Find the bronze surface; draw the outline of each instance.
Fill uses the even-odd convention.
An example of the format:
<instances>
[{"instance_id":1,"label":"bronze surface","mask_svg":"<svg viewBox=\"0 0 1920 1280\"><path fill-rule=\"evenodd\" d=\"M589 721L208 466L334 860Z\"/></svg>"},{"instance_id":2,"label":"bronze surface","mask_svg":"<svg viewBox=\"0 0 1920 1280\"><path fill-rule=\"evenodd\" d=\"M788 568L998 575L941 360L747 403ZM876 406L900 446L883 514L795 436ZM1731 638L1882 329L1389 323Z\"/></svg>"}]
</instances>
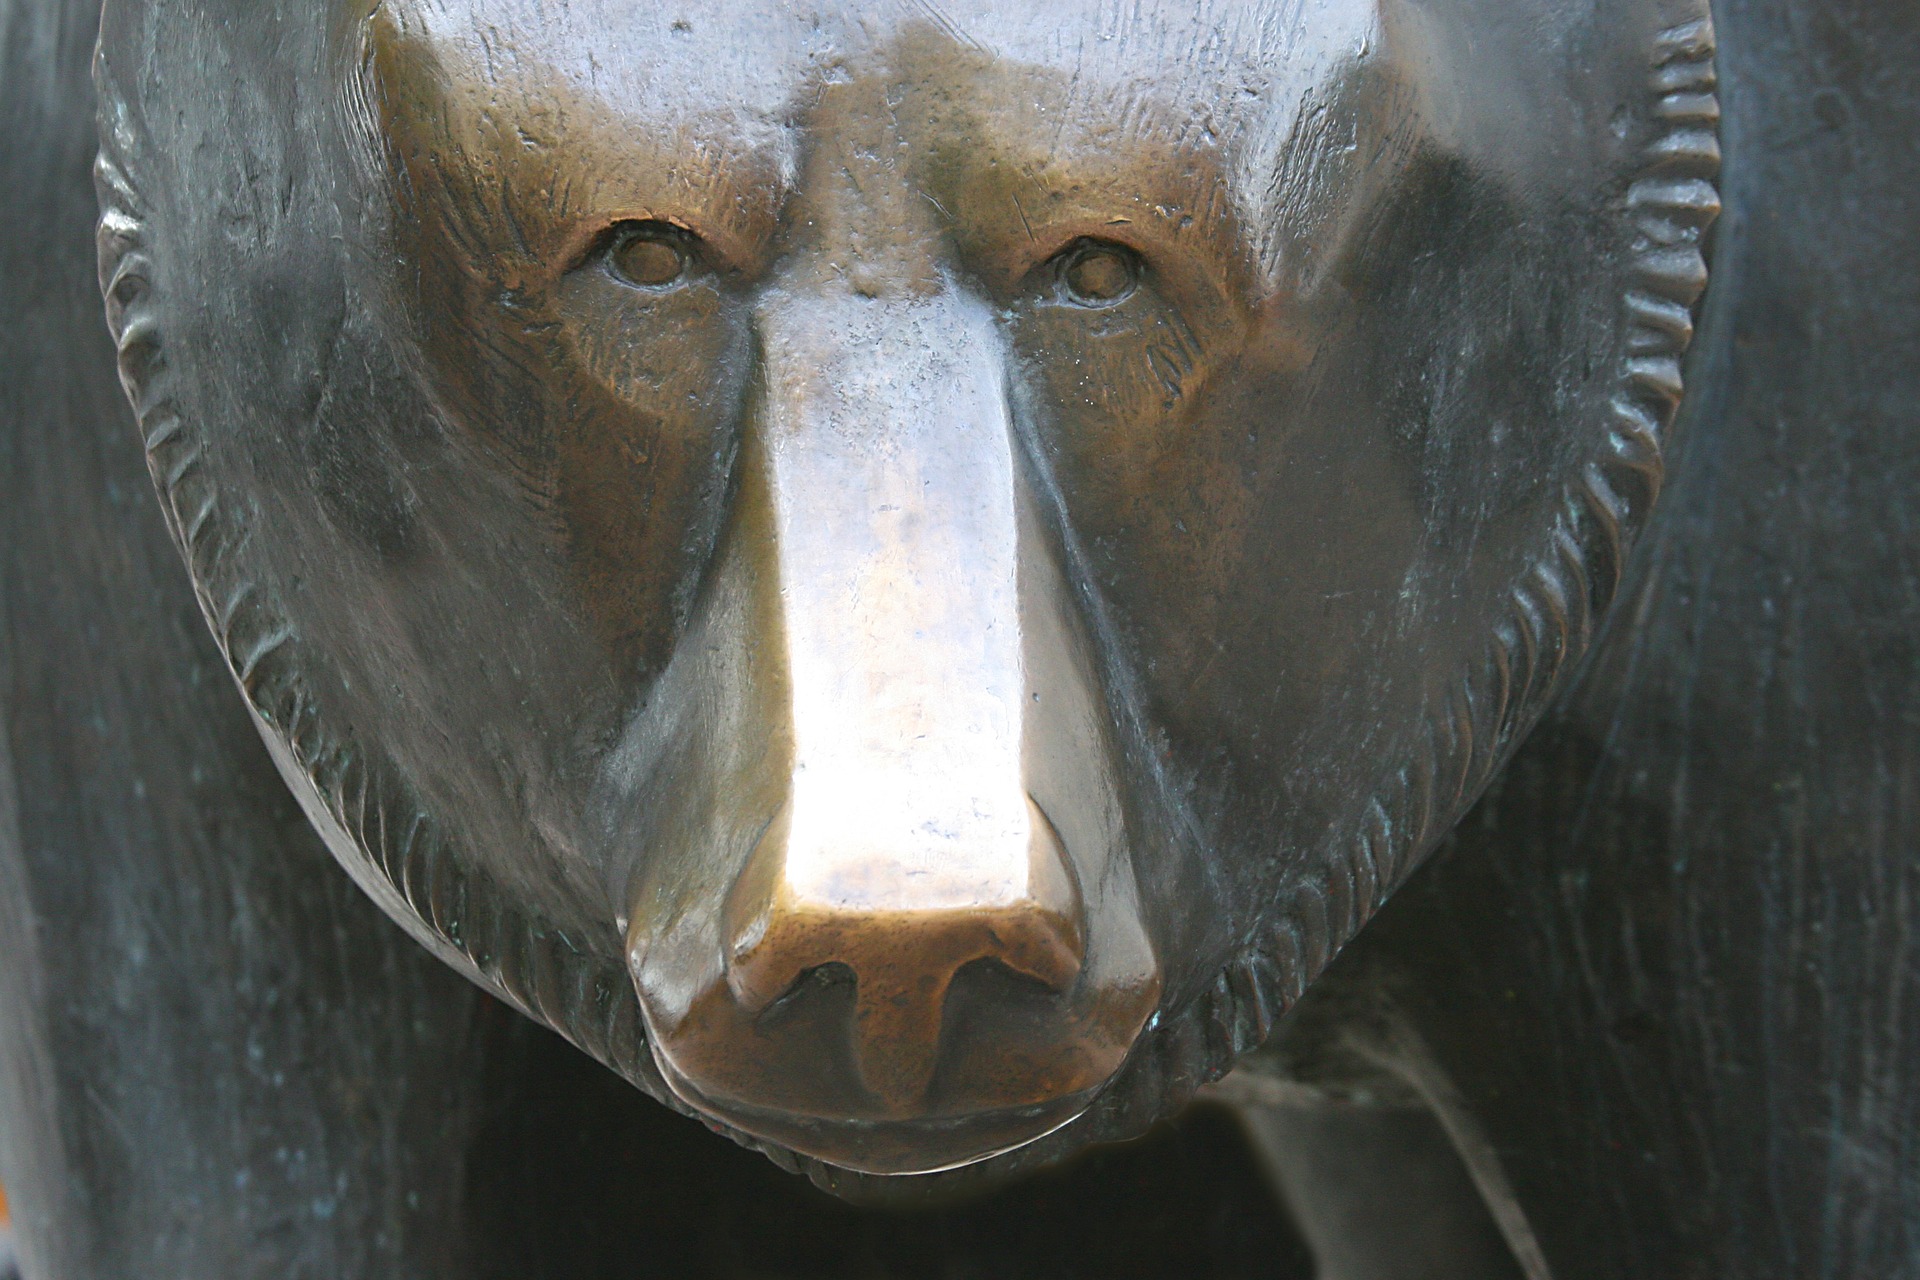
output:
<instances>
[{"instance_id":1,"label":"bronze surface","mask_svg":"<svg viewBox=\"0 0 1920 1280\"><path fill-rule=\"evenodd\" d=\"M998 1167L1139 1129L1254 1044L1441 837L1542 707L1598 625L1658 484L1714 197L1710 30L1694 0L1344 0L1146 5L633 6L608 0L394 0L333 11L301 78L324 119L304 123L264 98L247 148L207 135L148 147L160 110L110 129L102 164L104 277L126 377L207 609L280 765L336 855L383 906L439 954L651 1090L752 1142L864 1174L927 1173L1025 1148ZM195 186L255 193L217 208L180 196Z\"/></svg>"}]
</instances>

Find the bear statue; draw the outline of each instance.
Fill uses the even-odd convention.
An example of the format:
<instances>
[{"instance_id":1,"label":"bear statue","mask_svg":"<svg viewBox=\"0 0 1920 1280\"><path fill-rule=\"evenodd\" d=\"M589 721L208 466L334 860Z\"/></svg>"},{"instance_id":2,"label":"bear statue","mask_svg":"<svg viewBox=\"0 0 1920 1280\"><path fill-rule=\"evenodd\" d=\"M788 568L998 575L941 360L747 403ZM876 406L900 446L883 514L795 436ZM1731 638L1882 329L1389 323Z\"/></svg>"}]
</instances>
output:
<instances>
[{"instance_id":1,"label":"bear statue","mask_svg":"<svg viewBox=\"0 0 1920 1280\"><path fill-rule=\"evenodd\" d=\"M1920 59L1920 10L1839 0L819 0L1 0L6 361L0 396L0 1157L26 1280L158 1277L1147 1276L1429 1280L1920 1276Z\"/></svg>"}]
</instances>

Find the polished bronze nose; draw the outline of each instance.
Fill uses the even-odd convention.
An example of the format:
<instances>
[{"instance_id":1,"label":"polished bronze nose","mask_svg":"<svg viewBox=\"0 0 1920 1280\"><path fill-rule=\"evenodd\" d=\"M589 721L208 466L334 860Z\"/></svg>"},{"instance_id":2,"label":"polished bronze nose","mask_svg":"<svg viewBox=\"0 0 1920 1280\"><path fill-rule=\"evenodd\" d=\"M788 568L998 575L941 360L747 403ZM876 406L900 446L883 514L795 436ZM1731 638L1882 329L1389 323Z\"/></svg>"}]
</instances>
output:
<instances>
[{"instance_id":1,"label":"polished bronze nose","mask_svg":"<svg viewBox=\"0 0 1920 1280\"><path fill-rule=\"evenodd\" d=\"M759 314L765 373L764 413L743 445L738 497L702 606L653 698L668 731L637 745L679 770L646 821L649 856L629 891L628 952L656 1064L679 1099L727 1124L843 1167L878 1173L932 1172L1029 1142L1078 1116L1120 1068L1159 999L1160 976L1131 877L1098 684L1042 510L1030 494L994 319L984 304L954 290L908 290L870 298L804 277L771 295Z\"/></svg>"},{"instance_id":2,"label":"polished bronze nose","mask_svg":"<svg viewBox=\"0 0 1920 1280\"><path fill-rule=\"evenodd\" d=\"M783 1001L808 998L810 977L830 965L850 974L855 990L850 1048L861 1082L888 1114L911 1115L922 1109L942 1057L943 1015L956 974L970 965L996 965L1055 994L1071 988L1084 960L1084 924L1072 873L1054 826L1029 798L1017 813L987 816L988 838L957 848L922 824L905 854L863 844L859 819L834 823L838 849L809 845L810 834L787 815L768 832L728 906L733 934L727 962L727 983L745 1011L761 1016Z\"/></svg>"}]
</instances>

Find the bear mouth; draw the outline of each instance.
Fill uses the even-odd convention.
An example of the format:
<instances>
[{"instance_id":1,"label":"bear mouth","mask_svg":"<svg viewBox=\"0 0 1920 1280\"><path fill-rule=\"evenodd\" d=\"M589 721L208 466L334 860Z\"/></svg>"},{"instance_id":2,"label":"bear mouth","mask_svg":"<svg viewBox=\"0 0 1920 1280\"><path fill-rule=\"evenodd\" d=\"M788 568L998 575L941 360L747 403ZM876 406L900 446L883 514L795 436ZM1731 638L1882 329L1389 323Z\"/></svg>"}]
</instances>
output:
<instances>
[{"instance_id":1,"label":"bear mouth","mask_svg":"<svg viewBox=\"0 0 1920 1280\"><path fill-rule=\"evenodd\" d=\"M776 1144L790 1151L854 1173L887 1177L924 1176L946 1173L1012 1153L1056 1133L1086 1113L1112 1078L1091 1088L1040 1103L950 1116L893 1119L819 1118L708 1097L674 1067L670 1060L656 1049L654 1059L666 1083L678 1099L703 1116Z\"/></svg>"}]
</instances>

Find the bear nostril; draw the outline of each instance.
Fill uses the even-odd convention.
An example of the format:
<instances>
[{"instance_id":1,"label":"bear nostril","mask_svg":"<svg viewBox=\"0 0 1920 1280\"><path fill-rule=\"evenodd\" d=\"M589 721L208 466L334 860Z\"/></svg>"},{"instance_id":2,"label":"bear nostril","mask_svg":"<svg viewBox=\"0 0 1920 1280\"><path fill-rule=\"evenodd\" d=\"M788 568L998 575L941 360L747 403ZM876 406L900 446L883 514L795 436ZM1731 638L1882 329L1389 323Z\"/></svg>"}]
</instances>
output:
<instances>
[{"instance_id":1,"label":"bear nostril","mask_svg":"<svg viewBox=\"0 0 1920 1280\"><path fill-rule=\"evenodd\" d=\"M1065 914L1028 902L972 910L904 911L836 911L786 899L774 904L752 942L734 952L728 982L762 1034L779 1034L804 1012L818 1013L827 1000L845 1001L849 985L852 993L851 1048L860 1083L892 1114L914 1114L924 1099L942 1054L942 1030L948 994L958 975L989 965L1008 989L1054 1001L1072 987L1082 964L1079 923Z\"/></svg>"},{"instance_id":2,"label":"bear nostril","mask_svg":"<svg viewBox=\"0 0 1920 1280\"><path fill-rule=\"evenodd\" d=\"M1053 983L1012 966L997 957L986 957L966 963L955 972L950 991L950 999L963 988L1010 1001L1030 1001L1048 999L1061 994L1061 989Z\"/></svg>"},{"instance_id":3,"label":"bear nostril","mask_svg":"<svg viewBox=\"0 0 1920 1280\"><path fill-rule=\"evenodd\" d=\"M969 790L945 814L990 815L991 822L870 821L874 808L825 807L826 822L788 802L763 829L716 912L664 931L636 909L629 930L630 954L655 1060L675 1094L709 1115L836 1164L871 1172L926 1172L1022 1144L1071 1119L1120 1068L1160 995L1160 973L1130 897L1104 896L1099 914L1089 916L1077 872L1053 823L1022 790L998 797Z\"/></svg>"},{"instance_id":4,"label":"bear nostril","mask_svg":"<svg viewBox=\"0 0 1920 1280\"><path fill-rule=\"evenodd\" d=\"M756 1029L769 1034L778 1032L806 1002L830 999L845 1000L851 998L858 984L854 970L846 963L834 961L810 967L802 971L786 990L760 1011L755 1020Z\"/></svg>"},{"instance_id":5,"label":"bear nostril","mask_svg":"<svg viewBox=\"0 0 1920 1280\"><path fill-rule=\"evenodd\" d=\"M1075 985L1084 961L1084 929L1076 881L1056 831L1037 806L1024 799L1017 806L1025 821L1004 827L1002 847L973 850L973 870L997 869L976 883L914 873L905 862L868 853L850 857L795 844L790 819L773 823L730 897L726 982L743 1013L763 1035L826 1035L843 1040L860 1085L887 1115L911 1115L921 1110L942 1053L944 1011L957 973L988 963L1057 1004ZM840 1050L816 1043L817 1050L837 1058Z\"/></svg>"}]
</instances>

